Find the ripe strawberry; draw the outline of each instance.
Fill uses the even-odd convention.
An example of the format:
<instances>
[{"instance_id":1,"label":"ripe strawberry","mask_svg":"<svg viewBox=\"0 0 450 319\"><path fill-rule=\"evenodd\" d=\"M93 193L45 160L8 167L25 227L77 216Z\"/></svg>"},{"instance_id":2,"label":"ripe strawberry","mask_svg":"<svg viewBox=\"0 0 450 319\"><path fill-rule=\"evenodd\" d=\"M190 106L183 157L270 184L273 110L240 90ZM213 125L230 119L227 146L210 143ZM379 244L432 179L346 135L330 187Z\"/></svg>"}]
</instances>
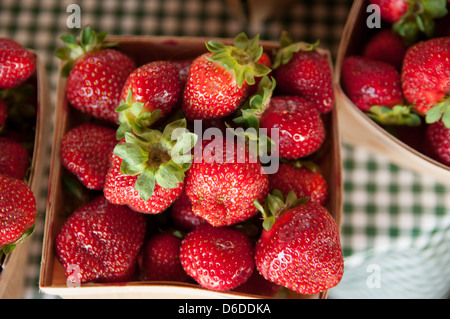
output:
<instances>
[{"instance_id":1,"label":"ripe strawberry","mask_svg":"<svg viewBox=\"0 0 450 319\"><path fill-rule=\"evenodd\" d=\"M30 235L33 231L35 222L37 217L37 210L36 201L33 193L27 184L20 180L0 174L0 257L0 261L3 254L7 254L13 250L16 244L20 242Z\"/></svg>"},{"instance_id":2,"label":"ripe strawberry","mask_svg":"<svg viewBox=\"0 0 450 319\"><path fill-rule=\"evenodd\" d=\"M264 278L301 294L314 294L336 286L342 278L344 265L339 235L339 230L334 220L327 210L321 205L311 201L301 204L296 198L295 193L290 193L284 203L284 197L280 194L269 195L267 200L273 203L265 203L267 208L260 207L261 211L265 214L264 229L255 247L255 263L258 271ZM267 207L272 207L271 212Z\"/></svg>"},{"instance_id":3,"label":"ripe strawberry","mask_svg":"<svg viewBox=\"0 0 450 319\"><path fill-rule=\"evenodd\" d=\"M176 281L181 282L186 281L189 277L182 267L180 257L180 249L182 238L175 235L171 232L164 233L159 233L148 238L145 243L142 250L142 272L143 280L154 281Z\"/></svg>"},{"instance_id":4,"label":"ripe strawberry","mask_svg":"<svg viewBox=\"0 0 450 319\"><path fill-rule=\"evenodd\" d=\"M269 106L260 117L259 122L259 127L267 129L267 134L276 144L275 149L281 158L290 159L296 159L307 156L318 150L322 144L326 134L324 125L320 115L314 104L305 98L298 96L276 96L271 98ZM272 129L278 129L279 141L275 141Z\"/></svg>"},{"instance_id":5,"label":"ripe strawberry","mask_svg":"<svg viewBox=\"0 0 450 319\"><path fill-rule=\"evenodd\" d=\"M146 226L144 215L133 211L125 206L111 204L102 196L98 196L73 212L56 235L55 246L57 256L64 267L67 280L75 284L90 282L113 282L129 280L135 273L138 255L144 241Z\"/></svg>"},{"instance_id":6,"label":"ripe strawberry","mask_svg":"<svg viewBox=\"0 0 450 319\"><path fill-rule=\"evenodd\" d=\"M85 27L81 32L79 45L74 35L66 35L62 37L67 46L57 50L56 55L66 62L62 70L62 75L68 77L66 89L67 97L70 104L82 112L90 115L96 118L116 123L118 115L115 111L119 104L121 90L128 76L135 68L135 63L130 57L114 49L108 48L113 44L103 42L107 33L103 32L98 34L89 27Z\"/></svg>"},{"instance_id":7,"label":"ripe strawberry","mask_svg":"<svg viewBox=\"0 0 450 319\"><path fill-rule=\"evenodd\" d=\"M381 61L388 63L392 65L400 72L402 65L404 56L407 48L402 39L398 34L393 33L391 29L383 29L376 33L368 42L365 46L363 50L362 56L376 60Z\"/></svg>"},{"instance_id":8,"label":"ripe strawberry","mask_svg":"<svg viewBox=\"0 0 450 319\"><path fill-rule=\"evenodd\" d=\"M181 93L181 83L178 66L169 61L154 61L139 67L132 72L128 77L122 89L120 97L121 102L119 108L115 110L120 113L118 119L120 126L118 130L118 139L123 138L124 131L138 131L143 128L148 127L156 121L161 116L165 117L170 114L180 101ZM155 110L159 111L155 114L151 115Z\"/></svg>"},{"instance_id":9,"label":"ripe strawberry","mask_svg":"<svg viewBox=\"0 0 450 319\"><path fill-rule=\"evenodd\" d=\"M394 23L400 20L401 17L407 12L410 2L402 0L370 0L370 3L378 5L380 9L380 15L382 19L390 23Z\"/></svg>"},{"instance_id":10,"label":"ripe strawberry","mask_svg":"<svg viewBox=\"0 0 450 319\"><path fill-rule=\"evenodd\" d=\"M192 230L200 225L207 224L207 221L201 217L195 214L192 209L192 205L189 198L184 191L180 195L174 202L171 206L170 216L175 225L181 229L185 231L190 231Z\"/></svg>"},{"instance_id":11,"label":"ripe strawberry","mask_svg":"<svg viewBox=\"0 0 450 319\"><path fill-rule=\"evenodd\" d=\"M402 87L404 96L408 102L415 105L415 110L423 115L427 114L428 123L437 121L443 116L445 124L450 128L450 109L448 106L450 90L450 37L442 37L420 42L410 47L406 53L401 74Z\"/></svg>"},{"instance_id":12,"label":"ripe strawberry","mask_svg":"<svg viewBox=\"0 0 450 319\"><path fill-rule=\"evenodd\" d=\"M297 95L310 100L321 114L328 113L335 106L335 100L333 88L331 69L330 65L326 57L319 53L316 49L316 44L310 44L302 42L293 43L289 35L284 31L281 40L281 47L277 52L273 67L273 75L277 82L277 89L280 95Z\"/></svg>"},{"instance_id":13,"label":"ripe strawberry","mask_svg":"<svg viewBox=\"0 0 450 319\"><path fill-rule=\"evenodd\" d=\"M369 111L371 107L376 105L385 106L391 108L396 105L403 104L403 99L400 76L395 67L387 63L359 56L350 56L344 59L342 67L342 79L343 87L346 93L356 106L365 112Z\"/></svg>"},{"instance_id":14,"label":"ripe strawberry","mask_svg":"<svg viewBox=\"0 0 450 319\"><path fill-rule=\"evenodd\" d=\"M9 89L17 87L24 83L35 71L36 65L35 56L20 44L13 40L8 38L0 38L0 89Z\"/></svg>"},{"instance_id":15,"label":"ripe strawberry","mask_svg":"<svg viewBox=\"0 0 450 319\"><path fill-rule=\"evenodd\" d=\"M26 174L31 163L30 161L30 157L26 149L18 142L6 137L0 137L0 174L22 180L26 177Z\"/></svg>"},{"instance_id":16,"label":"ripe strawberry","mask_svg":"<svg viewBox=\"0 0 450 319\"><path fill-rule=\"evenodd\" d=\"M190 167L191 157L188 153L196 142L198 136L186 130L186 119L181 119L167 125L163 132L156 130L145 129L140 136L129 132L125 133L125 137L115 147L110 159L111 165L107 174L104 189L104 196L114 204L128 205L135 210L146 213L155 214L161 212L173 203L183 190L185 171Z\"/></svg>"},{"instance_id":17,"label":"ripe strawberry","mask_svg":"<svg viewBox=\"0 0 450 319\"><path fill-rule=\"evenodd\" d=\"M201 55L194 60L190 68L189 74L183 94L183 99L182 108L188 120L201 119L210 119L223 117L232 113L244 102L248 95L249 85L255 84L255 77L261 77L269 73L270 69L264 65L257 62L262 54L262 47L259 46L259 36L250 41L245 34L241 33L234 39L234 46L228 46L217 40L209 41L206 46L210 52Z\"/></svg>"},{"instance_id":18,"label":"ripe strawberry","mask_svg":"<svg viewBox=\"0 0 450 319\"><path fill-rule=\"evenodd\" d=\"M225 291L235 288L245 282L252 274L254 270L253 245L246 235L236 230L225 227L214 227L210 225L204 225L198 227L189 233L183 240L180 249L180 257L182 265L187 274L194 278L202 287L217 291Z\"/></svg>"},{"instance_id":19,"label":"ripe strawberry","mask_svg":"<svg viewBox=\"0 0 450 319\"><path fill-rule=\"evenodd\" d=\"M440 162L450 167L450 128L446 127L442 121L438 121L431 124L427 127L425 134L425 138L428 150L430 151L430 156Z\"/></svg>"},{"instance_id":20,"label":"ripe strawberry","mask_svg":"<svg viewBox=\"0 0 450 319\"><path fill-rule=\"evenodd\" d=\"M328 195L328 186L326 181L318 166L316 164L309 162L296 162L292 163L280 163L277 172L269 175L269 192L271 193L276 189L280 191L285 197L293 190L298 198L308 197L311 201L324 205Z\"/></svg>"},{"instance_id":21,"label":"ripe strawberry","mask_svg":"<svg viewBox=\"0 0 450 319\"><path fill-rule=\"evenodd\" d=\"M194 161L187 173L185 183L185 191L192 204L192 209L195 214L205 219L213 226L223 226L232 225L250 218L258 212L253 204L254 200L263 201L268 191L268 176L263 173L261 165L257 158L251 159L251 155L245 145L218 137L210 141L205 139L203 142L202 156Z\"/></svg>"},{"instance_id":22,"label":"ripe strawberry","mask_svg":"<svg viewBox=\"0 0 450 319\"><path fill-rule=\"evenodd\" d=\"M61 141L60 152L60 156L63 166L71 172L89 189L98 190L102 190L105 182L106 174L110 166L109 157L117 143L115 130L111 128L102 125L90 123L84 123L75 127L65 134Z\"/></svg>"}]
</instances>

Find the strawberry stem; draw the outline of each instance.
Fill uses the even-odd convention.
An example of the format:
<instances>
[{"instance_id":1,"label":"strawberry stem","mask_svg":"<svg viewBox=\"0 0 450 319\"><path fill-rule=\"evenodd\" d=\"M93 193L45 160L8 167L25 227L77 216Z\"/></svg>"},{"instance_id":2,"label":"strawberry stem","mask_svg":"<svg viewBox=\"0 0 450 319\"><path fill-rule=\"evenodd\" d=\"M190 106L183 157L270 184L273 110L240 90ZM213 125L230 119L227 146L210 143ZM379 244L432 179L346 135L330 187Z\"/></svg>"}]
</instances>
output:
<instances>
[{"instance_id":1,"label":"strawberry stem","mask_svg":"<svg viewBox=\"0 0 450 319\"><path fill-rule=\"evenodd\" d=\"M259 44L259 35L258 35L250 41L245 33L240 33L234 40L234 46L225 45L224 43L218 40L212 40L206 43L207 49L214 54L206 59L221 63L224 68L234 71L235 79L238 86L242 87L243 83L245 82L251 85L255 83L255 77L261 77L268 74L271 70L266 66L258 62L257 62L262 55L263 49Z\"/></svg>"}]
</instances>

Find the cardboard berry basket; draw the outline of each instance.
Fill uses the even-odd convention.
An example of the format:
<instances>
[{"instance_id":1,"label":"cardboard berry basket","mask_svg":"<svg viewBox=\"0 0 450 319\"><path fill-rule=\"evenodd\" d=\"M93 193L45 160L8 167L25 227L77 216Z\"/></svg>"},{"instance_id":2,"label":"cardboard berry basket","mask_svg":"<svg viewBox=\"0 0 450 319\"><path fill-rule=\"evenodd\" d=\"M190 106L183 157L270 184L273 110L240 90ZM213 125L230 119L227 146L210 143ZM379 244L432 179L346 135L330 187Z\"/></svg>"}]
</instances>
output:
<instances>
[{"instance_id":1,"label":"cardboard berry basket","mask_svg":"<svg viewBox=\"0 0 450 319\"><path fill-rule=\"evenodd\" d=\"M37 199L44 176L46 166L48 162L48 155L46 151L47 144L51 137L52 105L50 101L48 86L45 67L43 62L39 55L31 49L36 58L36 71L28 81L36 87L37 108L33 152L30 165L30 171L28 179L28 184L35 195ZM24 291L24 284L27 261L31 238L27 238L21 243L17 244L16 248L4 258L3 264L0 261L0 299L11 299L22 298ZM43 218L38 214L38 218Z\"/></svg>"},{"instance_id":2,"label":"cardboard berry basket","mask_svg":"<svg viewBox=\"0 0 450 319\"><path fill-rule=\"evenodd\" d=\"M47 211L40 278L40 288L42 292L67 298L186 298L256 298L265 296L250 295L234 292L215 292L204 289L195 284L172 282L161 282L139 281L120 283L110 283L106 284L94 283L83 284L77 287L67 287L63 266L56 257L54 247L56 234L64 222L64 192L61 181L64 170L59 159L60 142L64 134L71 128L85 120L87 118L69 105L65 93L66 79L60 78L58 84L57 103L55 116L56 120L53 138L51 167ZM200 38L177 37L128 36L109 36L106 40L119 43L118 49L132 57L138 66L152 61L159 60L195 58L206 51L205 42L212 39ZM342 193L341 174L340 141L336 111L334 110L324 117L328 133L328 137L323 147L319 163L323 170L330 188L328 208L340 227ZM323 298L327 297L327 291L311 296L288 295L294 298ZM261 42L267 52L271 52L278 44L271 42ZM233 43L228 39L220 39L226 43ZM328 51L322 50L323 54L330 56Z\"/></svg>"},{"instance_id":3,"label":"cardboard berry basket","mask_svg":"<svg viewBox=\"0 0 450 319\"><path fill-rule=\"evenodd\" d=\"M352 145L363 147L377 154L381 154L389 159L393 163L399 166L410 170L420 175L425 174L446 185L450 185L450 167L447 166L427 156L399 139L380 126L378 123L371 119L354 104L346 94L343 89L341 78L342 64L346 56L361 54L363 46L372 35L380 29L378 28L369 28L366 21L373 12L372 10L367 11L370 4L368 0L356 0L353 4L346 22L340 44L337 56L334 76L336 97L342 140Z\"/></svg>"}]
</instances>

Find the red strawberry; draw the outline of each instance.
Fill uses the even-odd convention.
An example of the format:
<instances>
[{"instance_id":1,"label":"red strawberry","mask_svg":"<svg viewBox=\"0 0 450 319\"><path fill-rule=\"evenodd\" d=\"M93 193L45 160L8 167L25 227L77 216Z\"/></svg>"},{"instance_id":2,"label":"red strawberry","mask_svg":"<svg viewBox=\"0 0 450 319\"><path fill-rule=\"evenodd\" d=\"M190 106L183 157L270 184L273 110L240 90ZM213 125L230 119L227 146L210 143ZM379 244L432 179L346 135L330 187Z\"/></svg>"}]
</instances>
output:
<instances>
[{"instance_id":1,"label":"red strawberry","mask_svg":"<svg viewBox=\"0 0 450 319\"><path fill-rule=\"evenodd\" d=\"M315 105L307 99L297 96L277 96L271 98L270 103L268 107L261 116L259 120L259 127L267 129L268 135L276 145L276 149L280 157L288 159L295 159L309 155L318 150L322 144L326 134L324 125L320 115ZM279 140L275 140L272 130L274 129L278 130Z\"/></svg>"},{"instance_id":2,"label":"red strawberry","mask_svg":"<svg viewBox=\"0 0 450 319\"><path fill-rule=\"evenodd\" d=\"M218 137L211 141L203 140L202 158L196 159L186 174L185 191L191 202L194 213L206 220L213 226L223 226L235 224L251 217L257 213L257 209L253 204L254 200L263 201L268 191L268 180L267 175L263 173L261 164L256 159L252 161L244 143L236 143Z\"/></svg>"},{"instance_id":3,"label":"red strawberry","mask_svg":"<svg viewBox=\"0 0 450 319\"><path fill-rule=\"evenodd\" d=\"M28 79L35 71L36 65L35 56L21 45L12 39L4 38L0 38L0 89L8 89L18 87Z\"/></svg>"},{"instance_id":4,"label":"red strawberry","mask_svg":"<svg viewBox=\"0 0 450 319\"><path fill-rule=\"evenodd\" d=\"M269 73L270 69L263 65L257 62L262 54L262 47L259 46L259 36L250 41L245 34L241 33L235 38L234 46L228 46L217 40L211 41L205 44L210 52L203 54L194 60L190 68L188 79L183 94L183 103L182 108L188 120L220 118L230 114L236 110L244 102L248 95L249 85L255 84L255 76L261 77Z\"/></svg>"},{"instance_id":5,"label":"red strawberry","mask_svg":"<svg viewBox=\"0 0 450 319\"><path fill-rule=\"evenodd\" d=\"M168 116L180 101L181 93L181 83L178 66L169 61L154 61L139 67L132 72L128 77L122 89L120 97L121 103L118 109L119 115L118 121L121 126L118 131L118 138L121 139L125 131L137 131L143 127L148 127L152 124L161 116ZM148 113L152 113L157 110L159 111L151 117Z\"/></svg>"},{"instance_id":6,"label":"red strawberry","mask_svg":"<svg viewBox=\"0 0 450 319\"><path fill-rule=\"evenodd\" d=\"M308 197L312 201L324 205L328 195L328 186L325 179L318 166L310 162L297 162L293 163L280 163L277 172L269 175L269 192L271 193L277 188L285 197L293 190L298 198Z\"/></svg>"},{"instance_id":7,"label":"red strawberry","mask_svg":"<svg viewBox=\"0 0 450 319\"><path fill-rule=\"evenodd\" d=\"M21 180L23 180L26 176L27 171L31 163L30 161L30 157L26 149L19 143L8 138L4 137L0 137L0 174L15 178Z\"/></svg>"},{"instance_id":8,"label":"red strawberry","mask_svg":"<svg viewBox=\"0 0 450 319\"><path fill-rule=\"evenodd\" d=\"M288 288L300 294L314 294L336 286L342 278L344 266L338 227L330 214L322 205L310 201L299 205L294 193L290 193L284 202L284 198L281 194L269 195L268 200L273 202L267 205L273 209L269 217L269 210L259 207L265 215L264 229L255 247L255 262L258 272L268 280Z\"/></svg>"},{"instance_id":9,"label":"red strawberry","mask_svg":"<svg viewBox=\"0 0 450 319\"><path fill-rule=\"evenodd\" d=\"M442 163L450 167L450 128L446 127L442 121L437 121L437 122L430 124L426 130L425 137L427 148L430 152L430 156Z\"/></svg>"},{"instance_id":10,"label":"red strawberry","mask_svg":"<svg viewBox=\"0 0 450 319\"><path fill-rule=\"evenodd\" d=\"M254 270L253 245L246 235L236 230L225 227L215 227L208 225L198 227L189 233L183 240L180 249L180 257L182 265L186 272L198 282L202 287L217 291L225 291L235 288L245 282L252 274Z\"/></svg>"},{"instance_id":11,"label":"red strawberry","mask_svg":"<svg viewBox=\"0 0 450 319\"><path fill-rule=\"evenodd\" d=\"M7 119L8 114L8 110L7 106L3 100L3 99L0 98L0 131L2 130L4 126Z\"/></svg>"},{"instance_id":12,"label":"red strawberry","mask_svg":"<svg viewBox=\"0 0 450 319\"><path fill-rule=\"evenodd\" d=\"M55 244L57 256L64 267L67 280L74 285L89 282L113 282L129 280L135 273L138 255L144 241L146 226L144 215L133 211L127 207L109 203L103 196L99 196L76 210L66 221L57 234Z\"/></svg>"},{"instance_id":13,"label":"red strawberry","mask_svg":"<svg viewBox=\"0 0 450 319\"><path fill-rule=\"evenodd\" d=\"M60 152L60 156L63 166L76 175L79 180L89 189L102 190L105 182L106 174L110 166L109 157L117 143L115 130L106 126L90 123L84 123L77 126L64 135L61 142Z\"/></svg>"},{"instance_id":14,"label":"red strawberry","mask_svg":"<svg viewBox=\"0 0 450 319\"><path fill-rule=\"evenodd\" d=\"M180 249L182 238L178 237L171 232L155 234L148 239L147 239L142 250L142 266L143 280L154 281L175 281L182 282L187 280L188 276L181 265L180 254Z\"/></svg>"},{"instance_id":15,"label":"red strawberry","mask_svg":"<svg viewBox=\"0 0 450 319\"><path fill-rule=\"evenodd\" d=\"M77 45L77 39L72 35L63 36L62 39L67 43L67 47L59 48L56 54L59 58L67 62L63 68L62 72L64 76L68 77L66 89L67 96L69 103L79 110L96 118L115 123L118 119L118 115L115 111L119 104L122 88L128 76L135 68L135 63L130 57L114 49L107 48L113 44L104 43L105 32L97 34L89 26L81 30L80 43Z\"/></svg>"},{"instance_id":16,"label":"red strawberry","mask_svg":"<svg viewBox=\"0 0 450 319\"><path fill-rule=\"evenodd\" d=\"M294 43L288 34L284 32L281 41L281 47L278 51L273 66L274 70L273 73L277 83L277 89L281 95L298 95L310 100L321 114L331 111L335 104L335 100L333 88L331 68L327 58L316 50L316 44L310 44L302 42Z\"/></svg>"},{"instance_id":17,"label":"red strawberry","mask_svg":"<svg viewBox=\"0 0 450 319\"><path fill-rule=\"evenodd\" d=\"M124 139L115 147L111 159L111 166L106 177L104 192L105 197L113 203L127 205L138 211L153 214L159 213L171 205L176 198L180 195L183 189L185 172L190 167L191 155L185 154L196 144L197 136L186 131L186 119L181 119L167 125L163 132L156 130L145 129L140 136L127 132Z\"/></svg>"},{"instance_id":18,"label":"red strawberry","mask_svg":"<svg viewBox=\"0 0 450 319\"><path fill-rule=\"evenodd\" d=\"M425 115L431 110L430 118L426 118L428 122L434 122L438 120L444 115L444 123L447 123L445 119L450 117L450 108L448 107L450 90L450 37L442 37L420 42L410 47L406 53L401 74L402 87L404 96L408 102L415 105L415 110L421 114ZM450 120L448 120L448 127L450 127Z\"/></svg>"},{"instance_id":19,"label":"red strawberry","mask_svg":"<svg viewBox=\"0 0 450 319\"><path fill-rule=\"evenodd\" d=\"M33 193L27 184L20 180L3 175L0 175L0 257L0 261L3 254L7 254L15 248L15 244L23 240L33 232L34 226L37 216L37 210L36 201Z\"/></svg>"},{"instance_id":20,"label":"red strawberry","mask_svg":"<svg viewBox=\"0 0 450 319\"><path fill-rule=\"evenodd\" d=\"M403 103L403 99L400 76L395 67L387 63L359 56L351 56L344 59L342 67L342 79L343 87L348 96L353 102L358 107L364 112L368 112L372 106L376 105L390 107Z\"/></svg>"},{"instance_id":21,"label":"red strawberry","mask_svg":"<svg viewBox=\"0 0 450 319\"><path fill-rule=\"evenodd\" d=\"M382 19L390 23L394 23L400 20L400 19L407 11L410 4L408 1L400 0L370 0L370 3L378 5L380 9L380 15Z\"/></svg>"},{"instance_id":22,"label":"red strawberry","mask_svg":"<svg viewBox=\"0 0 450 319\"><path fill-rule=\"evenodd\" d=\"M195 214L192 209L192 205L189 198L184 191L180 195L174 202L171 206L171 218L175 225L181 229L186 231L190 231L199 226L200 225L207 224L207 221L201 217Z\"/></svg>"},{"instance_id":23,"label":"red strawberry","mask_svg":"<svg viewBox=\"0 0 450 319\"><path fill-rule=\"evenodd\" d=\"M397 34L393 33L391 29L383 29L376 33L368 42L364 47L362 55L365 57L384 62L388 63L392 65L399 71L401 70L403 59L407 49L404 43L402 38Z\"/></svg>"}]
</instances>

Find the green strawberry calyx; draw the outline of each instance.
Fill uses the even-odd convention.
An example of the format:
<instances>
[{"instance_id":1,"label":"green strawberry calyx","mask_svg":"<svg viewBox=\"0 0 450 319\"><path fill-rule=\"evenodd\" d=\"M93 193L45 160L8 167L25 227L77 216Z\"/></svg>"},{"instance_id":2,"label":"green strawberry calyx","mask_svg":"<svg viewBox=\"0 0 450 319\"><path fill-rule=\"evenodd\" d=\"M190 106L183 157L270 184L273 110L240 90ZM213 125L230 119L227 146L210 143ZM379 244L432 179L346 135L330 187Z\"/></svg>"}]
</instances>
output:
<instances>
[{"instance_id":1,"label":"green strawberry calyx","mask_svg":"<svg viewBox=\"0 0 450 319\"><path fill-rule=\"evenodd\" d=\"M264 203L264 206L259 203L258 200L254 200L254 204L262 214L264 219L263 222L263 226L265 230L270 230L273 225L278 217L285 212L289 210L302 205L306 203L310 198L297 198L297 197L294 191L290 191L285 199L284 195L279 190L275 189L271 194L269 193Z\"/></svg>"},{"instance_id":2,"label":"green strawberry calyx","mask_svg":"<svg viewBox=\"0 0 450 319\"><path fill-rule=\"evenodd\" d=\"M238 86L242 87L244 81L251 85L255 84L255 77L261 77L268 74L271 70L271 69L258 61L263 52L263 48L259 44L259 35L255 36L252 40L249 40L246 34L242 32L234 38L234 45L227 45L218 40L212 40L206 43L206 48L214 54L206 58L210 61L221 63L225 69L234 71L235 79Z\"/></svg>"},{"instance_id":3,"label":"green strawberry calyx","mask_svg":"<svg viewBox=\"0 0 450 319\"><path fill-rule=\"evenodd\" d=\"M421 117L417 114L413 112L415 106L409 105L396 105L392 107L381 106L379 105L375 105L370 107L369 112L365 113L369 116L368 117L374 120L383 125L396 125L415 126L419 126L421 123Z\"/></svg>"},{"instance_id":4,"label":"green strawberry calyx","mask_svg":"<svg viewBox=\"0 0 450 319\"><path fill-rule=\"evenodd\" d=\"M17 244L19 244L25 241L25 239L32 235L35 229L35 224L33 224L30 228L23 232L23 233L20 238L18 238L15 242L6 244L0 247L0 261L4 255L8 255L9 254L16 248Z\"/></svg>"},{"instance_id":5,"label":"green strawberry calyx","mask_svg":"<svg viewBox=\"0 0 450 319\"><path fill-rule=\"evenodd\" d=\"M247 99L243 106L237 110L242 114L233 119L236 124L255 128L256 130L259 129L259 118L268 107L274 90L276 86L276 80L272 77L264 76L261 80L258 86L256 93L252 95L249 99Z\"/></svg>"},{"instance_id":6,"label":"green strawberry calyx","mask_svg":"<svg viewBox=\"0 0 450 319\"><path fill-rule=\"evenodd\" d=\"M281 35L280 42L280 48L276 52L274 57L274 61L272 67L274 69L278 68L281 65L288 63L292 58L295 53L302 51L306 52L315 50L318 45L319 45L319 41L314 42L316 43L298 42L294 43L292 37L287 31L283 31Z\"/></svg>"},{"instance_id":7,"label":"green strawberry calyx","mask_svg":"<svg viewBox=\"0 0 450 319\"><path fill-rule=\"evenodd\" d=\"M134 102L131 89L128 89L126 100L121 100L118 106L115 111L119 113L118 122L119 126L116 132L116 137L119 141L124 137L126 132L133 132L139 134L151 127L152 123L153 124L162 117L161 110L157 109L152 112L143 111L144 103L138 102Z\"/></svg>"},{"instance_id":8,"label":"green strawberry calyx","mask_svg":"<svg viewBox=\"0 0 450 319\"><path fill-rule=\"evenodd\" d=\"M112 47L117 45L117 43L107 42L105 40L107 33L106 31L97 33L90 26L86 26L81 30L78 41L76 36L72 34L66 34L61 36L60 39L65 43L65 47L58 48L55 53L55 56L66 62L61 71L63 77L67 77L74 64L74 61L88 53L93 52Z\"/></svg>"},{"instance_id":9,"label":"green strawberry calyx","mask_svg":"<svg viewBox=\"0 0 450 319\"><path fill-rule=\"evenodd\" d=\"M424 34L426 37L431 38L435 31L435 24L434 19L440 18L447 15L446 0L404 0L410 3L407 12L392 26L392 30L403 38L405 44L408 46L416 42L420 35L420 34Z\"/></svg>"},{"instance_id":10,"label":"green strawberry calyx","mask_svg":"<svg viewBox=\"0 0 450 319\"><path fill-rule=\"evenodd\" d=\"M167 189L175 188L184 181L185 173L191 164L193 156L189 153L197 142L198 137L195 133L190 133L186 128L186 120L183 118L168 124L163 131L152 129L146 129L139 133L125 132L123 141L118 143L114 149L114 154L122 159L120 170L122 174L132 176L138 176L134 188L145 202L152 196L156 183L160 186Z\"/></svg>"},{"instance_id":11,"label":"green strawberry calyx","mask_svg":"<svg viewBox=\"0 0 450 319\"><path fill-rule=\"evenodd\" d=\"M432 108L427 111L425 118L426 123L430 124L441 120L447 128L450 128L450 98L446 98L441 101L435 104Z\"/></svg>"}]
</instances>

